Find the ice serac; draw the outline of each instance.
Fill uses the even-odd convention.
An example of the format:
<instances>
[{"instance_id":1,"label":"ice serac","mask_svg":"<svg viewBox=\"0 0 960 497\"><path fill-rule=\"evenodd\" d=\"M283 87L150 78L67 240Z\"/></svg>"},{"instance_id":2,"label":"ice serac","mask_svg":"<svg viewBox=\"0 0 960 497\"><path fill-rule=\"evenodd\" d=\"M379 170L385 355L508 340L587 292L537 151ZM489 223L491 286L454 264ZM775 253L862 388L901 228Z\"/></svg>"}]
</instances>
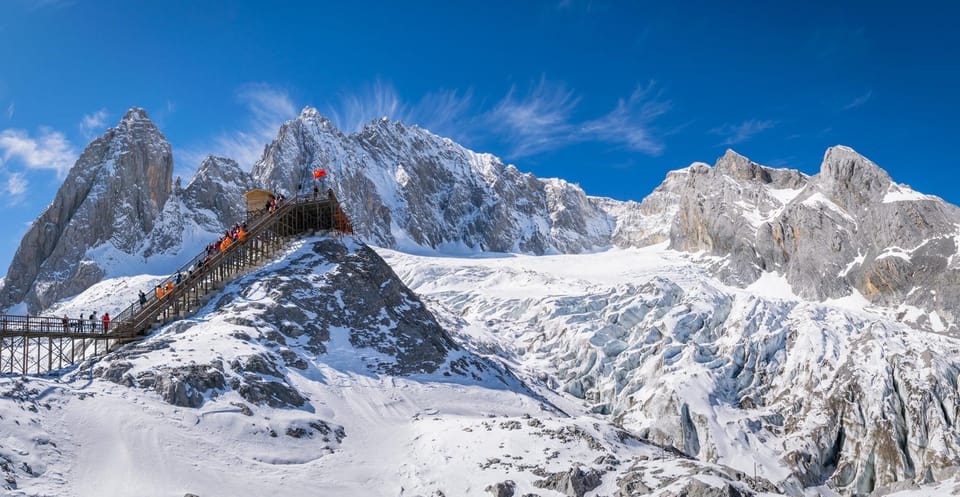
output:
<instances>
[{"instance_id":1,"label":"ice serac","mask_svg":"<svg viewBox=\"0 0 960 497\"><path fill-rule=\"evenodd\" d=\"M960 261L957 257L960 210L936 197L919 194L908 187L895 183L883 169L848 147L838 146L827 149L819 174L808 177L794 170L765 168L729 150L714 166L691 165L684 187L679 192L679 208L670 232L670 246L678 250L708 253L721 258L714 271L727 282L746 287L768 271L785 275L794 292L803 297L817 300L846 297L857 291L874 304L900 307L902 317L924 328L939 331L956 327L957 307L960 302Z\"/></svg>"},{"instance_id":2,"label":"ice serac","mask_svg":"<svg viewBox=\"0 0 960 497\"><path fill-rule=\"evenodd\" d=\"M600 206L600 201L586 196L579 186L560 180L543 180L524 173L488 154L477 154L447 139L439 137L422 128L384 119L374 121L356 134L345 135L312 108L306 108L299 117L284 124L275 141L267 147L263 157L253 168L253 177L263 186L289 192L311 188L310 170L324 166L329 172L329 184L345 207L356 231L373 243L388 247L416 245L429 248L454 247L464 251L507 251L532 253L575 252L609 245L616 219Z\"/></svg>"},{"instance_id":3,"label":"ice serac","mask_svg":"<svg viewBox=\"0 0 960 497\"><path fill-rule=\"evenodd\" d=\"M0 304L4 308L24 302L30 312L37 312L59 299L76 294L99 280L105 271L86 254L89 249L107 246L124 253L133 253L151 231L172 189L171 182L173 163L171 148L163 135L151 121L143 109L131 108L117 125L88 145L72 168L51 204L32 225L25 236L8 270Z\"/></svg>"},{"instance_id":4,"label":"ice serac","mask_svg":"<svg viewBox=\"0 0 960 497\"><path fill-rule=\"evenodd\" d=\"M727 465L749 474L755 470L786 488L828 486L842 495L865 495L898 482L917 483L950 479L960 459L960 434L955 426L960 400L956 386L960 365L957 339L944 334L926 333L880 313L794 298L775 298L721 284L687 254L650 247L644 250L550 257L513 264L494 259L429 258L391 252L387 258L415 291L425 294L435 314L456 316L467 323L462 334L518 364L516 369L583 400L589 409L641 438L661 444L701 460Z\"/></svg>"}]
</instances>

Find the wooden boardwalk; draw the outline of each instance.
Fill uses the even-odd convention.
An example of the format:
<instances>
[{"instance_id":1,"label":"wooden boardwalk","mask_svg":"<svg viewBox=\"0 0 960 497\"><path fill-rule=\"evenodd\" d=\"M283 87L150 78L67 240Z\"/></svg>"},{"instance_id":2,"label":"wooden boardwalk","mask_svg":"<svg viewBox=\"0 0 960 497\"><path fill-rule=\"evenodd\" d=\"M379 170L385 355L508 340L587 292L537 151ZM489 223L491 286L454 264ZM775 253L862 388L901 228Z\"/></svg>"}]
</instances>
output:
<instances>
[{"instance_id":1,"label":"wooden boardwalk","mask_svg":"<svg viewBox=\"0 0 960 497\"><path fill-rule=\"evenodd\" d=\"M326 198L321 199L305 196L285 201L273 213L263 212L248 216L246 241L232 243L228 249L208 256L206 252L197 255L164 281L174 283L178 273L181 279L168 294L159 299L151 290L145 304L135 302L111 319L105 330L99 317L95 320L34 316L0 315L0 374L44 374L108 352L123 344L140 339L156 327L170 321L188 316L200 308L229 282L275 256L287 246L291 238L306 233L328 230L340 233L352 233L352 227L331 190Z\"/></svg>"}]
</instances>

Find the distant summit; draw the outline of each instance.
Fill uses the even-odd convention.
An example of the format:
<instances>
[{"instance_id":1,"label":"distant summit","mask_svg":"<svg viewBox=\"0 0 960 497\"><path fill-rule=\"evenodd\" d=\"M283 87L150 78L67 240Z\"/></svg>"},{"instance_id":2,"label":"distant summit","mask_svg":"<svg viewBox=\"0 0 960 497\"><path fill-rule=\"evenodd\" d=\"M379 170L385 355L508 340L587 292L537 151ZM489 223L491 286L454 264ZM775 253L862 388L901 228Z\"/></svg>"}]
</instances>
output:
<instances>
[{"instance_id":1,"label":"distant summit","mask_svg":"<svg viewBox=\"0 0 960 497\"><path fill-rule=\"evenodd\" d=\"M100 280L106 272L93 261L86 251L100 247L132 254L154 227L159 213L172 191L173 159L169 143L141 108L131 108L118 123L88 145L72 168L53 201L28 230L7 272L6 282L0 295L0 307L6 308L24 301L29 312L36 312L64 297L74 295Z\"/></svg>"}]
</instances>

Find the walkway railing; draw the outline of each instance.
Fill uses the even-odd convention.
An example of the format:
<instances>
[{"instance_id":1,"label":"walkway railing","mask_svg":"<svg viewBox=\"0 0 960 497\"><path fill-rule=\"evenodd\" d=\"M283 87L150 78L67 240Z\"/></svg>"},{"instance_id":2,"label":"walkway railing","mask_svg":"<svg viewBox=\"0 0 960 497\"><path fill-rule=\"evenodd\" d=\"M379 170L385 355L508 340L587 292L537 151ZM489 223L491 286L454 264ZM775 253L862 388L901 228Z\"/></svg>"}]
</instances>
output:
<instances>
[{"instance_id":1,"label":"walkway railing","mask_svg":"<svg viewBox=\"0 0 960 497\"><path fill-rule=\"evenodd\" d=\"M308 231L331 230L342 233L352 232L348 219L331 191L323 200L309 195L283 201L273 212L254 213L247 218L246 242L235 241L225 250L209 253L205 251L190 259L162 284L173 283L173 288L160 299L152 290L144 303L135 302L117 314L106 324L99 318L92 320L61 317L0 315L0 374L38 374L60 368L88 357L86 349L92 345L94 355L106 352L121 344L136 340L145 335L155 326L195 311L206 302L205 297L220 291L224 284L276 254L286 246L288 238Z\"/></svg>"}]
</instances>

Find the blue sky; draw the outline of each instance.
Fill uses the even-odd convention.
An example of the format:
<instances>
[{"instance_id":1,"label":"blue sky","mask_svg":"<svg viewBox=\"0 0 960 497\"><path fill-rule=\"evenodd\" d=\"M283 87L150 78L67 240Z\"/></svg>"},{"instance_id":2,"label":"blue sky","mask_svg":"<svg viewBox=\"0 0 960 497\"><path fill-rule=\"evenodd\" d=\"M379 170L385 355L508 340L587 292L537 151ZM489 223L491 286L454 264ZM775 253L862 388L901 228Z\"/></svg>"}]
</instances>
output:
<instances>
[{"instance_id":1,"label":"blue sky","mask_svg":"<svg viewBox=\"0 0 960 497\"><path fill-rule=\"evenodd\" d=\"M589 194L639 200L661 182L666 172L699 160L711 163L729 147L763 164L815 173L827 146L849 144L889 171L895 180L960 204L960 183L951 176L959 165L956 136L960 130L960 38L955 24L960 12L957 2L728 2L617 2L566 0L543 2L322 2L7 0L0 2L0 188L6 236L0 244L0 272L5 270L28 224L49 204L65 174L89 141L117 122L128 107L143 106L173 144L177 173L187 179L206 153L226 155L249 167L283 122L311 104L348 132L381 115L423 126L478 151L495 153L522 170L579 183Z\"/></svg>"}]
</instances>

